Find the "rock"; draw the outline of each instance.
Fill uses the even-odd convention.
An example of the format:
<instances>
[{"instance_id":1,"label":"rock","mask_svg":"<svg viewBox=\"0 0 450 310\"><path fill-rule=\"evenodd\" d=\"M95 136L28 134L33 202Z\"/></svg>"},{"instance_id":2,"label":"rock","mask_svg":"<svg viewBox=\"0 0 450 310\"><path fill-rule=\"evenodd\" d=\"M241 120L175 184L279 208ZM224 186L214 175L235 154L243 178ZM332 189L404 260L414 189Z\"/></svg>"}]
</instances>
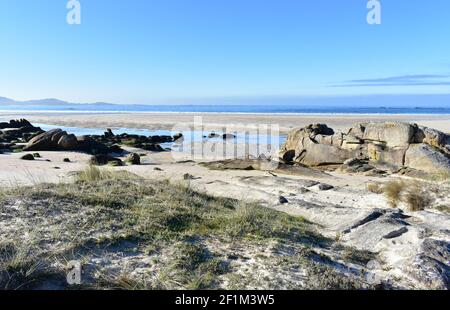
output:
<instances>
[{"instance_id":1,"label":"rock","mask_svg":"<svg viewBox=\"0 0 450 310\"><path fill-rule=\"evenodd\" d=\"M386 148L382 146L373 144L369 144L368 149L369 161L381 163L388 163L400 167L404 165L404 161L405 153L408 147L400 147Z\"/></svg>"},{"instance_id":2,"label":"rock","mask_svg":"<svg viewBox=\"0 0 450 310\"><path fill-rule=\"evenodd\" d=\"M348 150L345 150L334 146L322 144L317 144L308 142L306 147L298 154L295 161L308 166L316 166L336 164L341 164L349 158L353 157L354 153Z\"/></svg>"},{"instance_id":3,"label":"rock","mask_svg":"<svg viewBox=\"0 0 450 310\"><path fill-rule=\"evenodd\" d=\"M24 151L53 151L57 149L57 141L53 141L52 139L53 137L58 135L60 138L60 135L64 132L60 129L55 129L48 131L38 135L31 139L28 143L24 148Z\"/></svg>"},{"instance_id":4,"label":"rock","mask_svg":"<svg viewBox=\"0 0 450 310\"><path fill-rule=\"evenodd\" d=\"M391 171L397 171L405 167L429 173L450 171L450 136L436 130L408 123L394 122L383 122L379 123L366 123L356 124L345 133L335 131L325 125L310 125L303 128L292 130L289 134L279 153L280 161L284 163L299 164L311 167L329 165L344 164L339 168L342 172L355 173L363 173L373 170L379 166Z\"/></svg>"},{"instance_id":5,"label":"rock","mask_svg":"<svg viewBox=\"0 0 450 310\"><path fill-rule=\"evenodd\" d=\"M360 159L356 158L351 158L347 160L342 164L349 166L354 166L361 165L362 163L362 161Z\"/></svg>"},{"instance_id":6,"label":"rock","mask_svg":"<svg viewBox=\"0 0 450 310\"><path fill-rule=\"evenodd\" d=\"M146 144L142 145L142 149L155 152L162 152L166 150L163 148L158 144L148 143L150 144Z\"/></svg>"},{"instance_id":7,"label":"rock","mask_svg":"<svg viewBox=\"0 0 450 310\"><path fill-rule=\"evenodd\" d=\"M365 218L352 225L350 229L347 229L344 239L346 241L351 245L367 250L372 250L381 242L386 241L389 239L395 238L406 232L405 229L408 224L402 219L403 217L399 211L390 211L372 210Z\"/></svg>"},{"instance_id":8,"label":"rock","mask_svg":"<svg viewBox=\"0 0 450 310\"><path fill-rule=\"evenodd\" d=\"M108 162L108 158L109 160L110 156L103 154L92 155L89 162L93 165L97 165L101 166L102 165L106 165Z\"/></svg>"},{"instance_id":9,"label":"rock","mask_svg":"<svg viewBox=\"0 0 450 310\"><path fill-rule=\"evenodd\" d=\"M34 156L31 154L27 154L23 155L20 159L30 161L35 160Z\"/></svg>"},{"instance_id":10,"label":"rock","mask_svg":"<svg viewBox=\"0 0 450 310\"><path fill-rule=\"evenodd\" d=\"M419 170L426 171L430 173L450 173L450 158L444 154L436 151L430 146L426 144L412 144L406 151L405 156L405 160L404 165L411 168Z\"/></svg>"},{"instance_id":11,"label":"rock","mask_svg":"<svg viewBox=\"0 0 450 310\"><path fill-rule=\"evenodd\" d=\"M67 134L69 135L63 135L58 141L58 147L65 150L76 150L79 145L76 136L72 134Z\"/></svg>"},{"instance_id":12,"label":"rock","mask_svg":"<svg viewBox=\"0 0 450 310\"><path fill-rule=\"evenodd\" d=\"M9 123L5 122L1 122L0 125L0 129L20 128L34 128L34 127L30 122L25 119L20 119L18 120L10 120L10 122Z\"/></svg>"},{"instance_id":13,"label":"rock","mask_svg":"<svg viewBox=\"0 0 450 310\"><path fill-rule=\"evenodd\" d=\"M156 167L152 170L157 171L163 171L161 168L157 167Z\"/></svg>"},{"instance_id":14,"label":"rock","mask_svg":"<svg viewBox=\"0 0 450 310\"><path fill-rule=\"evenodd\" d=\"M104 135L106 138L110 138L115 136L111 129L109 127L106 132L105 131Z\"/></svg>"},{"instance_id":15,"label":"rock","mask_svg":"<svg viewBox=\"0 0 450 310\"><path fill-rule=\"evenodd\" d=\"M302 176L317 177L324 177L329 175L321 171L302 166L293 166L273 161L265 160L264 161L256 159L228 159L219 161L207 162L199 163L203 166L212 170L257 170L268 171L285 174Z\"/></svg>"},{"instance_id":16,"label":"rock","mask_svg":"<svg viewBox=\"0 0 450 310\"><path fill-rule=\"evenodd\" d=\"M406 272L414 278L430 289L446 290L450 289L450 269L449 265L450 257L450 245L448 242L444 241L426 238L422 243L420 247L420 251L411 264L406 264Z\"/></svg>"},{"instance_id":17,"label":"rock","mask_svg":"<svg viewBox=\"0 0 450 310\"><path fill-rule=\"evenodd\" d=\"M213 132L209 134L208 137L209 138L216 138L220 137L220 135Z\"/></svg>"},{"instance_id":18,"label":"rock","mask_svg":"<svg viewBox=\"0 0 450 310\"><path fill-rule=\"evenodd\" d=\"M133 153L128 155L126 161L133 165L139 165L141 164L141 160L139 155L135 153Z\"/></svg>"},{"instance_id":19,"label":"rock","mask_svg":"<svg viewBox=\"0 0 450 310\"><path fill-rule=\"evenodd\" d=\"M64 162L69 163L72 161L68 158L64 158L63 161Z\"/></svg>"},{"instance_id":20,"label":"rock","mask_svg":"<svg viewBox=\"0 0 450 310\"><path fill-rule=\"evenodd\" d=\"M177 133L179 134L175 134L173 137L173 139L176 143L179 139L180 140L184 139L184 137L182 133Z\"/></svg>"},{"instance_id":21,"label":"rock","mask_svg":"<svg viewBox=\"0 0 450 310\"><path fill-rule=\"evenodd\" d=\"M90 159L90 164L101 166L101 165L105 165L110 164L114 166L123 166L123 162L120 159L112 157L112 156L104 154L96 154L98 155L93 155Z\"/></svg>"},{"instance_id":22,"label":"rock","mask_svg":"<svg viewBox=\"0 0 450 310\"><path fill-rule=\"evenodd\" d=\"M233 139L234 139L237 137L233 134L223 134L222 137L224 140Z\"/></svg>"},{"instance_id":23,"label":"rock","mask_svg":"<svg viewBox=\"0 0 450 310\"><path fill-rule=\"evenodd\" d=\"M278 200L280 204L285 204L289 202L285 197L281 196L279 196Z\"/></svg>"},{"instance_id":24,"label":"rock","mask_svg":"<svg viewBox=\"0 0 450 310\"><path fill-rule=\"evenodd\" d=\"M319 189L320 190L325 191L330 190L334 188L334 186L328 184L322 183L321 184L320 183L318 187Z\"/></svg>"},{"instance_id":25,"label":"rock","mask_svg":"<svg viewBox=\"0 0 450 310\"><path fill-rule=\"evenodd\" d=\"M412 142L413 142L413 139L415 131L415 126L406 123L396 122L386 122L378 123L374 122L372 123L368 123L365 128L363 138L365 140L371 140L384 142L387 146L391 147L402 146L406 146Z\"/></svg>"},{"instance_id":26,"label":"rock","mask_svg":"<svg viewBox=\"0 0 450 310\"><path fill-rule=\"evenodd\" d=\"M81 137L77 137L78 145L77 150L80 151L86 152L86 153L95 155L98 154L106 154L110 152L110 149L104 144L93 139L92 137L88 136L79 136Z\"/></svg>"},{"instance_id":27,"label":"rock","mask_svg":"<svg viewBox=\"0 0 450 310\"><path fill-rule=\"evenodd\" d=\"M450 156L450 136L444 133L434 129L421 126L418 130L415 137L416 143L424 143L437 148L444 153Z\"/></svg>"},{"instance_id":28,"label":"rock","mask_svg":"<svg viewBox=\"0 0 450 310\"><path fill-rule=\"evenodd\" d=\"M115 144L109 147L109 148L112 153L122 154L124 151L119 145Z\"/></svg>"},{"instance_id":29,"label":"rock","mask_svg":"<svg viewBox=\"0 0 450 310\"><path fill-rule=\"evenodd\" d=\"M38 153L33 153L33 157L36 158L41 158L41 155Z\"/></svg>"}]
</instances>

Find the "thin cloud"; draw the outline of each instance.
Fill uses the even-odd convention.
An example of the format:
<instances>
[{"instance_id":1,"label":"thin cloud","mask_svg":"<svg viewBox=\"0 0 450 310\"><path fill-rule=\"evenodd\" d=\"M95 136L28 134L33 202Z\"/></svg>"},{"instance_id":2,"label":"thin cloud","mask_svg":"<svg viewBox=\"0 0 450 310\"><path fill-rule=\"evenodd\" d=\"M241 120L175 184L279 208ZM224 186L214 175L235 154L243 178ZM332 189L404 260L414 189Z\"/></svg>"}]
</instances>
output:
<instances>
[{"instance_id":1,"label":"thin cloud","mask_svg":"<svg viewBox=\"0 0 450 310\"><path fill-rule=\"evenodd\" d=\"M396 76L380 78L366 79L362 79L350 80L338 85L333 85L333 87L365 87L388 86L450 86L450 75L426 74L417 74L415 75L408 75Z\"/></svg>"}]
</instances>

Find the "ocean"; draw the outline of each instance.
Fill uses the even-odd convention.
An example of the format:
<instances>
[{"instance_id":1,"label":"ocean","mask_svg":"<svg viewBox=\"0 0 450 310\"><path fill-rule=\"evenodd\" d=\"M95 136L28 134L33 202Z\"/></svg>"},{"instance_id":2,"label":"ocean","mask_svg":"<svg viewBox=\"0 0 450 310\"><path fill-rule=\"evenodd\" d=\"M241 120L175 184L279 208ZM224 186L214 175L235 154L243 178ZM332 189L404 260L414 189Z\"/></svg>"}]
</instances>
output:
<instances>
[{"instance_id":1,"label":"ocean","mask_svg":"<svg viewBox=\"0 0 450 310\"><path fill-rule=\"evenodd\" d=\"M101 104L84 104L80 105L74 104L69 105L19 105L1 105L0 110L7 111L36 111L77 112L88 112L92 113L97 112L111 112L115 113L122 112L161 112L184 113L240 113L291 114L395 114L431 114L435 115L444 114L450 114L450 108L414 107L409 108L405 107L341 107L337 106L329 107L307 107L292 105L123 105Z\"/></svg>"}]
</instances>

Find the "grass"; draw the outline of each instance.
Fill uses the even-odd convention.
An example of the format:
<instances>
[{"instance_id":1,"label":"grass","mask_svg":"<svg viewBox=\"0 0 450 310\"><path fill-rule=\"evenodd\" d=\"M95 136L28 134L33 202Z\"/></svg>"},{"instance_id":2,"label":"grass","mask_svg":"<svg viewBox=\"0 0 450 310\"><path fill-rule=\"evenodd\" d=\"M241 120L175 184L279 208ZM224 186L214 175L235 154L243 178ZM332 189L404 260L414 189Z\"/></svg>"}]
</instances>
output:
<instances>
[{"instance_id":1,"label":"grass","mask_svg":"<svg viewBox=\"0 0 450 310\"><path fill-rule=\"evenodd\" d=\"M401 200L401 196L400 196L405 187L405 183L402 181L391 181L386 183L383 187L383 192L388 200L389 204L393 207L397 207L397 206Z\"/></svg>"},{"instance_id":2,"label":"grass","mask_svg":"<svg viewBox=\"0 0 450 310\"><path fill-rule=\"evenodd\" d=\"M401 201L407 206L408 210L414 212L423 210L429 206L430 206L431 199L427 189L426 183L415 181L406 182L404 181L390 181L384 185L382 189L389 203L393 207L397 207Z\"/></svg>"},{"instance_id":3,"label":"grass","mask_svg":"<svg viewBox=\"0 0 450 310\"><path fill-rule=\"evenodd\" d=\"M106 289L205 289L224 288L225 278L236 275L240 267L233 264L228 258L230 253L247 251L247 255L255 257L266 249L268 244L288 245L297 249L316 247L328 247L334 242L318 234L313 225L302 218L292 216L254 204L243 203L232 199L214 197L194 191L187 183L174 184L167 181L145 180L131 174L90 166L77 175L75 182L60 184L41 184L31 187L21 187L0 191L0 224L5 226L0 239L11 241L0 246L0 288L14 289L57 288L69 288L65 282L65 262L72 260L83 260L83 288ZM289 272L283 273L289 266L274 264L273 256L282 255L271 253L261 263L267 268L275 268L271 276L281 280L291 277ZM339 287L346 275L334 270L334 275L327 286ZM245 288L244 283L252 283L251 277L263 272L256 266L254 272L234 285ZM305 259L295 263L311 269L312 278L319 267ZM279 282L272 279L264 279L266 284Z\"/></svg>"},{"instance_id":4,"label":"grass","mask_svg":"<svg viewBox=\"0 0 450 310\"><path fill-rule=\"evenodd\" d=\"M371 192L377 194L382 194L383 192L383 187L378 183L369 183L366 185L366 189Z\"/></svg>"},{"instance_id":5,"label":"grass","mask_svg":"<svg viewBox=\"0 0 450 310\"><path fill-rule=\"evenodd\" d=\"M439 211L446 214L450 214L450 206L448 205L439 205L435 208Z\"/></svg>"}]
</instances>

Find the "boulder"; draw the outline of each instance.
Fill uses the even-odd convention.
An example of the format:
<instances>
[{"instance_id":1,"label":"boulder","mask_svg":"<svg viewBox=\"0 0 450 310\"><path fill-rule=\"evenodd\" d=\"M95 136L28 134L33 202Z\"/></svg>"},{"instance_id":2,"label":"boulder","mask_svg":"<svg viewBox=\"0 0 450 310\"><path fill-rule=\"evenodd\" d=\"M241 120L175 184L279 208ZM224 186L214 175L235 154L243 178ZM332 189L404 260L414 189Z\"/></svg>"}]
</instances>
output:
<instances>
[{"instance_id":1,"label":"boulder","mask_svg":"<svg viewBox=\"0 0 450 310\"><path fill-rule=\"evenodd\" d=\"M91 154L95 155L96 154L106 154L110 152L110 149L104 144L100 142L98 142L89 136L81 136L76 138L78 142L77 150L85 152Z\"/></svg>"},{"instance_id":2,"label":"boulder","mask_svg":"<svg viewBox=\"0 0 450 310\"><path fill-rule=\"evenodd\" d=\"M346 172L365 172L375 169L374 164L382 165L393 171L406 167L417 171L436 172L448 172L450 164L450 136L439 131L414 124L395 122L384 122L380 123L361 123L355 125L347 131L337 132L325 125L318 124L292 130L289 134L279 153L279 157L282 162L312 166L343 164L341 171ZM362 160L365 164L349 165L348 159Z\"/></svg>"},{"instance_id":3,"label":"boulder","mask_svg":"<svg viewBox=\"0 0 450 310\"><path fill-rule=\"evenodd\" d=\"M10 120L10 122L1 122L0 125L0 129L19 128L34 128L34 127L28 120L24 119L20 119L18 120Z\"/></svg>"},{"instance_id":4,"label":"boulder","mask_svg":"<svg viewBox=\"0 0 450 310\"><path fill-rule=\"evenodd\" d=\"M140 156L136 153L132 153L128 155L126 161L133 165L140 165L141 163Z\"/></svg>"},{"instance_id":5,"label":"boulder","mask_svg":"<svg viewBox=\"0 0 450 310\"><path fill-rule=\"evenodd\" d=\"M78 145L78 141L75 135L71 134L67 135L63 135L58 141L58 147L59 147L65 150L73 150L77 149Z\"/></svg>"},{"instance_id":6,"label":"boulder","mask_svg":"<svg viewBox=\"0 0 450 310\"><path fill-rule=\"evenodd\" d=\"M444 133L434 129L420 126L418 129L415 136L415 143L424 143L432 146L437 148L441 151L449 155L450 155L450 136Z\"/></svg>"},{"instance_id":7,"label":"boulder","mask_svg":"<svg viewBox=\"0 0 450 310\"><path fill-rule=\"evenodd\" d=\"M446 155L442 153L435 150L434 148L427 144L422 143L420 144L411 144L406 151L404 165L411 168L419 170L426 171L432 173L450 173L450 158Z\"/></svg>"},{"instance_id":8,"label":"boulder","mask_svg":"<svg viewBox=\"0 0 450 310\"><path fill-rule=\"evenodd\" d=\"M46 132L40 134L31 139L28 143L24 148L24 151L53 151L57 150L57 141L59 140L54 141L53 137L56 136L62 137L61 136L63 132L61 129L53 129Z\"/></svg>"},{"instance_id":9,"label":"boulder","mask_svg":"<svg viewBox=\"0 0 450 310\"><path fill-rule=\"evenodd\" d=\"M372 144L367 145L368 153L368 159L372 162L386 163L392 165L398 166L400 167L404 165L404 161L405 153L408 147L401 147L387 148L380 145Z\"/></svg>"},{"instance_id":10,"label":"boulder","mask_svg":"<svg viewBox=\"0 0 450 310\"><path fill-rule=\"evenodd\" d=\"M340 148L336 146L321 144L314 143L310 140L304 143L304 148L300 150L298 154L296 152L295 162L303 164L309 166L317 166L333 164L341 164L348 159L354 157L355 153L352 151Z\"/></svg>"},{"instance_id":11,"label":"boulder","mask_svg":"<svg viewBox=\"0 0 450 310\"><path fill-rule=\"evenodd\" d=\"M365 128L363 138L364 140L368 140L384 142L387 146L391 147L402 146L406 146L415 140L413 139L415 132L415 126L407 123L395 122L385 122L379 123L373 122L375 123L368 123Z\"/></svg>"},{"instance_id":12,"label":"boulder","mask_svg":"<svg viewBox=\"0 0 450 310\"><path fill-rule=\"evenodd\" d=\"M23 155L20 159L24 160L31 161L35 160L34 156L31 154L27 154Z\"/></svg>"},{"instance_id":13,"label":"boulder","mask_svg":"<svg viewBox=\"0 0 450 310\"><path fill-rule=\"evenodd\" d=\"M237 137L233 134L223 134L222 137L224 140L230 139L234 139Z\"/></svg>"}]
</instances>

